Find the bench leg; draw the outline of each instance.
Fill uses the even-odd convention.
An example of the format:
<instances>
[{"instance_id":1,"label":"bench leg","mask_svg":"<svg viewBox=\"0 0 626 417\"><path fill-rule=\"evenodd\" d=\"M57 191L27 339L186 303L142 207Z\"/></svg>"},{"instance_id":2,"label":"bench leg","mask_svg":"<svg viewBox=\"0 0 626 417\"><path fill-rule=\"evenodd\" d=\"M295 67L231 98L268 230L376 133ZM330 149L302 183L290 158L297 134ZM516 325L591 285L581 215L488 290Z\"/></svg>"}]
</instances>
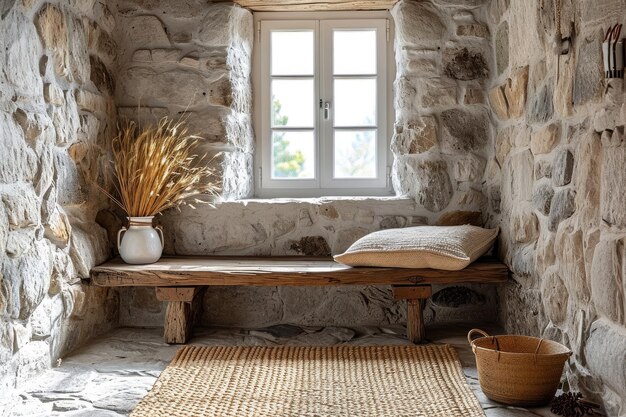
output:
<instances>
[{"instance_id":1,"label":"bench leg","mask_svg":"<svg viewBox=\"0 0 626 417\"><path fill-rule=\"evenodd\" d=\"M198 287L157 287L156 292L158 301L167 301L164 328L164 339L167 344L184 344L190 338L194 324L201 314L202 304L202 290Z\"/></svg>"},{"instance_id":2,"label":"bench leg","mask_svg":"<svg viewBox=\"0 0 626 417\"><path fill-rule=\"evenodd\" d=\"M425 330L423 312L426 300L432 295L432 287L429 285L422 285L418 286L393 286L394 299L407 299L407 339L413 343L420 344L425 338Z\"/></svg>"}]
</instances>

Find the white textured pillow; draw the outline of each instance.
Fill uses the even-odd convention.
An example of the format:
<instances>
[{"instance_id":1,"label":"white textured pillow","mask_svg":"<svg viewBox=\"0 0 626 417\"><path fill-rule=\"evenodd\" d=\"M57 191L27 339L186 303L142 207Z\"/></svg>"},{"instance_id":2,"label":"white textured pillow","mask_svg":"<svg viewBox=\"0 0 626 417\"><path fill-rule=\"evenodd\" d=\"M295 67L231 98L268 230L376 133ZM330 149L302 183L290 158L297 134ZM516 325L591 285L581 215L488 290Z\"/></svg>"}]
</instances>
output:
<instances>
[{"instance_id":1,"label":"white textured pillow","mask_svg":"<svg viewBox=\"0 0 626 417\"><path fill-rule=\"evenodd\" d=\"M422 226L397 229L390 229L374 232L358 240L344 253L333 257L338 262L352 266L366 266L412 268L426 268L446 270L461 270L474 261L489 250L498 234L498 229L486 229L479 227L467 225L461 226Z\"/></svg>"}]
</instances>

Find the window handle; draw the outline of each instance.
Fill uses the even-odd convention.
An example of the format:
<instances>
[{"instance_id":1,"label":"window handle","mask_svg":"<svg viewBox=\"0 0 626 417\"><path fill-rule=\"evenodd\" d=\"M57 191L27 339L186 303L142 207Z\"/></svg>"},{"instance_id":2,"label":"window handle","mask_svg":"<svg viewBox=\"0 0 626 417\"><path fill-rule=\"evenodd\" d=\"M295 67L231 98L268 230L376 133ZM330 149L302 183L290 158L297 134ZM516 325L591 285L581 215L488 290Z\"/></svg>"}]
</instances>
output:
<instances>
[{"instance_id":1,"label":"window handle","mask_svg":"<svg viewBox=\"0 0 626 417\"><path fill-rule=\"evenodd\" d=\"M330 116L330 106L331 106L330 102L326 101L324 105L324 118L325 120L329 120Z\"/></svg>"}]
</instances>

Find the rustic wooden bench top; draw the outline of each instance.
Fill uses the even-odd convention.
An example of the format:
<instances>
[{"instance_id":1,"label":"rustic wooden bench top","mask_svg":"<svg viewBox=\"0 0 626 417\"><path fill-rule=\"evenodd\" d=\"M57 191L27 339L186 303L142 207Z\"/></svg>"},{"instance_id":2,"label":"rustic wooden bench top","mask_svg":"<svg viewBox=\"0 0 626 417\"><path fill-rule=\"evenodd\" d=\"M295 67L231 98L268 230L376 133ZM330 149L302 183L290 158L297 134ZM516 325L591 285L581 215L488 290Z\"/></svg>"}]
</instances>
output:
<instances>
[{"instance_id":1,"label":"rustic wooden bench top","mask_svg":"<svg viewBox=\"0 0 626 417\"><path fill-rule=\"evenodd\" d=\"M491 283L505 283L509 273L507 266L492 258L482 258L460 271L448 271L429 269L401 268L350 267L335 262L330 258L296 257L164 257L156 263L147 265L128 265L118 258L93 268L91 272L91 280L94 285L108 287L144 286L155 287L157 299L168 302L164 326L164 336L167 343L184 343L189 339L194 323L199 316L202 306L202 288L210 286L316 286L339 285L392 285L394 299L407 301L407 337L417 344L425 338L423 310L426 301L432 294L432 284Z\"/></svg>"},{"instance_id":2,"label":"rustic wooden bench top","mask_svg":"<svg viewBox=\"0 0 626 417\"><path fill-rule=\"evenodd\" d=\"M118 258L93 268L91 272L92 284L109 287L130 286L295 286L356 285L405 285L428 284L490 283L501 283L507 281L508 269L503 263L491 258L482 258L460 271L448 271L429 269L373 267L350 267L335 262L330 258L294 257L164 257L156 263L148 265L132 265L126 264Z\"/></svg>"}]
</instances>

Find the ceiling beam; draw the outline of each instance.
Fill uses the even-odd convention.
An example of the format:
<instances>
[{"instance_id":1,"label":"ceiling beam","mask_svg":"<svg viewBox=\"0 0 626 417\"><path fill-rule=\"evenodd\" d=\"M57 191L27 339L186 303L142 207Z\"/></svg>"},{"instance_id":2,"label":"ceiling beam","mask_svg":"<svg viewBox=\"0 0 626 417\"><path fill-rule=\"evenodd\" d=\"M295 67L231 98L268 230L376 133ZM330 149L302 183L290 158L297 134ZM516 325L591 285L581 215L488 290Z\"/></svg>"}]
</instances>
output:
<instances>
[{"instance_id":1,"label":"ceiling beam","mask_svg":"<svg viewBox=\"0 0 626 417\"><path fill-rule=\"evenodd\" d=\"M324 0L325 1L317 0L234 0L237 4L255 11L345 11L350 10L354 11L359 10L387 10L393 7L397 0Z\"/></svg>"}]
</instances>

